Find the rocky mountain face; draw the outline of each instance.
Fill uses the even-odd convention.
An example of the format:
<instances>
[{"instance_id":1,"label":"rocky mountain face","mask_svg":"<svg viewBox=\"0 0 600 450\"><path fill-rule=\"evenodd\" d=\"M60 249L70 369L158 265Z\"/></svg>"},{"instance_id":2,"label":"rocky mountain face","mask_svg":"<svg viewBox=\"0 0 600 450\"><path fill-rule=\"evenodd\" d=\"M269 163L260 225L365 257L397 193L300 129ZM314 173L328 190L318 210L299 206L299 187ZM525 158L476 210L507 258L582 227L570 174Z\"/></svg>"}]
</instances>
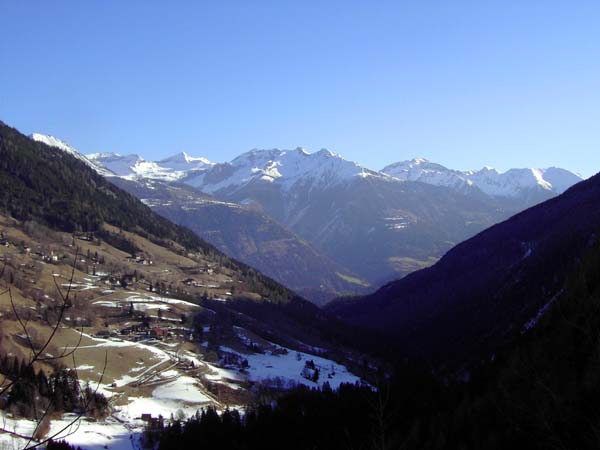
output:
<instances>
[{"instance_id":1,"label":"rocky mountain face","mask_svg":"<svg viewBox=\"0 0 600 450\"><path fill-rule=\"evenodd\" d=\"M174 222L187 227L225 253L263 272L316 304L322 305L336 296L366 292L368 285L353 274L318 251L312 245L264 214L240 204L222 201L182 184L171 184L151 179L130 180L119 178L111 178L115 184L139 198L156 212Z\"/></svg>"}]
</instances>

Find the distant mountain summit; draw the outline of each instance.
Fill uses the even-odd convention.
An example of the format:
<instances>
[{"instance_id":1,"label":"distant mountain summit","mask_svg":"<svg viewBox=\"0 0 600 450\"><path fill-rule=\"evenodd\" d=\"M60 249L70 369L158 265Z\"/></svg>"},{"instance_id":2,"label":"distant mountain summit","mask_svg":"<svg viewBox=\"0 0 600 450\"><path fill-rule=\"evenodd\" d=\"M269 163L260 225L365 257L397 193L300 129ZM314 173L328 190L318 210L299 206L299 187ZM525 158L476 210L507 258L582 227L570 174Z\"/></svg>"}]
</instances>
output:
<instances>
[{"instance_id":1,"label":"distant mountain summit","mask_svg":"<svg viewBox=\"0 0 600 450\"><path fill-rule=\"evenodd\" d=\"M73 156L82 161L87 165L95 170L100 174L104 176L110 176L115 175L109 169L102 165L98 164L94 161L78 152L78 151L65 142L53 136L36 133L32 133L29 137L36 142L40 142L49 146L57 148Z\"/></svg>"},{"instance_id":2,"label":"distant mountain summit","mask_svg":"<svg viewBox=\"0 0 600 450\"><path fill-rule=\"evenodd\" d=\"M228 163L216 164L211 170L189 176L183 181L208 193L215 193L221 191L231 191L253 183L272 183L279 186L282 190L287 192L300 185L306 188L314 188L318 189L327 188L337 184L350 181L357 177L362 178L370 177L385 178L386 175L365 168L356 163L345 159L337 154L325 149L311 154L301 147L294 150L254 150L244 153Z\"/></svg>"},{"instance_id":3,"label":"distant mountain summit","mask_svg":"<svg viewBox=\"0 0 600 450\"><path fill-rule=\"evenodd\" d=\"M159 161L156 163L163 167L178 171L202 170L215 164L202 157L193 157L184 152L180 152L176 154Z\"/></svg>"},{"instance_id":4,"label":"distant mountain summit","mask_svg":"<svg viewBox=\"0 0 600 450\"><path fill-rule=\"evenodd\" d=\"M85 156L97 165L107 169L117 176L127 179L133 180L147 178L168 181L175 181L197 171L202 171L215 165L205 158L197 157L192 157L183 151L172 156L159 161L147 161L142 157L136 154L125 155L121 155L117 153L96 153Z\"/></svg>"},{"instance_id":5,"label":"distant mountain summit","mask_svg":"<svg viewBox=\"0 0 600 450\"><path fill-rule=\"evenodd\" d=\"M553 195L560 194L574 184L582 180L581 176L560 168L536 169L538 168L512 169L502 173L490 167L485 167L477 171L461 171L449 169L441 165L422 158L417 158L412 160L399 162L386 166L382 172L403 181L416 181L439 186L443 186L465 192L474 189L479 189L484 193L491 196L516 198L530 196L534 194L547 193Z\"/></svg>"}]
</instances>

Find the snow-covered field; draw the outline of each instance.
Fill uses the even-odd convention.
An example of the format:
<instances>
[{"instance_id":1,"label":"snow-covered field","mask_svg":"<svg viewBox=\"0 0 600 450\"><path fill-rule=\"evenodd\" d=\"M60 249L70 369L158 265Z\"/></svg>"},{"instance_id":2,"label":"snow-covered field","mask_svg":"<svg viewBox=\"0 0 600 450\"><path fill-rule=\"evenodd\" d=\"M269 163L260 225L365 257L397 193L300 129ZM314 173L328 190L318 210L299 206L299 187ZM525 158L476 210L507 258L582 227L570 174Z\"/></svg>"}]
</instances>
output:
<instances>
[{"instance_id":1,"label":"snow-covered field","mask_svg":"<svg viewBox=\"0 0 600 450\"><path fill-rule=\"evenodd\" d=\"M348 371L346 367L326 358L277 346L273 344L273 348L277 348L278 352L267 350L263 353L256 353L244 354L227 347L220 347L223 351L235 354L248 361L248 366L246 370L248 379L252 381L259 381L287 386L296 384L300 384L313 387L321 387L327 382L334 389L339 387L341 383L360 383L361 379ZM307 361L312 361L320 373L317 381L310 380L303 375Z\"/></svg>"},{"instance_id":2,"label":"snow-covered field","mask_svg":"<svg viewBox=\"0 0 600 450\"><path fill-rule=\"evenodd\" d=\"M182 300L159 296L136 293L125 298L112 300L103 300L101 299L94 302L95 305L114 308L123 307L131 304L134 310L144 311L156 309L169 310L171 306L182 306L192 308L196 308L200 307L196 304Z\"/></svg>"},{"instance_id":3,"label":"snow-covered field","mask_svg":"<svg viewBox=\"0 0 600 450\"><path fill-rule=\"evenodd\" d=\"M117 380L113 386L103 384L99 390L114 399L119 396L119 404L113 407L112 416L100 422L79 420L71 426L74 416L66 414L61 420L52 420L50 435L58 433L57 439L65 438L70 444L90 450L110 449L121 450L139 448L139 441L145 424L141 419L142 414L150 414L154 417L161 415L166 419L188 417L203 407L214 405L221 409L227 405L220 405L203 387L200 379L186 374L172 366L166 370L154 370L173 359L173 353L148 344L106 340L85 336L94 341L93 347L120 348L132 346L149 350L158 357L158 362L150 367L133 366L128 374ZM234 389L242 388L237 384L245 379L270 383L280 387L301 384L312 386L322 386L327 381L334 389L342 383L353 383L360 382L359 378L349 372L345 367L330 360L303 352L298 352L271 344L272 349L261 353L244 354L223 346L222 351L236 354L248 361L249 365L244 374L235 369L221 368L201 360L192 352L182 352L178 357L204 370L202 378L214 382L219 382ZM0 412L0 425L6 430L26 436L32 433L36 423L26 420L14 420ZM147 382L149 395L125 397L126 401L122 401L122 395L115 392L131 383ZM0 432L0 450L9 450L23 448L28 440ZM307 361L312 361L319 372L318 382L309 380L302 375ZM79 366L82 371L90 366Z\"/></svg>"},{"instance_id":4,"label":"snow-covered field","mask_svg":"<svg viewBox=\"0 0 600 450\"><path fill-rule=\"evenodd\" d=\"M153 389L149 397L129 397L125 405L113 407L113 416L99 422L83 419L73 422L76 417L68 414L59 420L52 420L49 436L57 434L55 440L65 438L71 445L80 446L87 450L111 449L120 450L138 448L137 442L143 431L144 423L141 419L142 414L150 414L154 417L161 415L166 419L172 417L189 417L203 407L214 403L195 378L184 376L172 369L161 374L165 378L173 379ZM15 420L6 416L0 410L0 428L25 436L30 435L35 428L35 422L28 420ZM0 450L20 449L25 447L28 440L6 433L0 432ZM134 381L133 376L130 381Z\"/></svg>"},{"instance_id":5,"label":"snow-covered field","mask_svg":"<svg viewBox=\"0 0 600 450\"><path fill-rule=\"evenodd\" d=\"M221 411L227 407L244 408L238 405L220 403L206 388L207 383L217 383L233 390L243 389L246 380L285 388L300 384L311 386L323 386L327 381L334 389L342 383L356 383L361 381L343 366L323 357L282 347L267 341L255 342L253 335L246 330L236 327L238 340L250 348L260 348L259 352L241 352L225 346L221 346L222 353L236 354L239 361L248 361L244 368L236 364L221 366L203 360L203 356L181 346L182 342L166 342L156 341L136 342L118 338L100 338L85 334L78 350L86 354L89 359L83 359L76 365L83 385L89 379L91 387L109 397L112 407L112 416L99 422L83 419L71 424L76 416L66 415L51 422L50 436L57 434L56 439L66 439L70 444L91 450L139 448L139 441L146 423L140 419L144 413L167 419L188 417L211 404ZM0 411L0 428L10 432L0 432L0 450L23 449L29 440L20 436L29 436L36 427L33 421L11 418ZM150 295L136 294L114 302L125 302L148 307L197 306L184 301ZM100 385L95 384L99 368L91 362L96 348L102 354L124 355L121 363L111 367L111 376L104 379ZM307 377L307 361L320 373L315 382Z\"/></svg>"},{"instance_id":6,"label":"snow-covered field","mask_svg":"<svg viewBox=\"0 0 600 450\"><path fill-rule=\"evenodd\" d=\"M85 450L99 450L103 449L118 450L131 450L139 447L138 441L142 433L142 428L131 428L117 420L112 418L99 422L84 420L76 420L76 416L66 415L59 420L52 420L49 436L56 435L55 440L65 439L72 445L81 447ZM15 420L6 416L0 410L0 426L5 430L25 436L30 435L35 428L36 423L29 420ZM15 450L24 448L28 445L34 445L35 441L31 442L27 439L0 432L0 450Z\"/></svg>"}]
</instances>

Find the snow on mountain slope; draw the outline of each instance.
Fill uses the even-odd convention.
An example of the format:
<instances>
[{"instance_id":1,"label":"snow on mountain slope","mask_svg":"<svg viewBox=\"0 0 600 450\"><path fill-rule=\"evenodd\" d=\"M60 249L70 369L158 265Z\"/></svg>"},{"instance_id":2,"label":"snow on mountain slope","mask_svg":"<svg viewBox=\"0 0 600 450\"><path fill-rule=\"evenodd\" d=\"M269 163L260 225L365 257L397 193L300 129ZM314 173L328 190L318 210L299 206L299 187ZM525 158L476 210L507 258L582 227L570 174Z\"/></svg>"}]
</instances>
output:
<instances>
[{"instance_id":1,"label":"snow on mountain slope","mask_svg":"<svg viewBox=\"0 0 600 450\"><path fill-rule=\"evenodd\" d=\"M300 185L310 188L326 188L358 177L362 178L373 177L393 180L386 175L367 169L354 162L346 160L339 155L324 149L314 153L310 153L300 147L294 150L253 150L240 155L229 163L217 164L210 170L187 178L183 181L198 188L207 193L213 193L223 190L241 187L253 182L273 183L279 185L283 191L287 192Z\"/></svg>"},{"instance_id":2,"label":"snow on mountain slope","mask_svg":"<svg viewBox=\"0 0 600 450\"><path fill-rule=\"evenodd\" d=\"M492 168L486 167L478 171L467 173L467 177L480 189L488 195L506 197L516 197L525 190L530 189L539 189L547 191L553 191L552 185L543 178L543 171L539 169L511 169L503 173L501 173Z\"/></svg>"},{"instance_id":3,"label":"snow on mountain slope","mask_svg":"<svg viewBox=\"0 0 600 450\"><path fill-rule=\"evenodd\" d=\"M583 179L580 175L561 168L551 167L543 170L543 175L544 179L548 181L552 185L554 189L558 194L562 193L575 184L581 181Z\"/></svg>"},{"instance_id":4,"label":"snow on mountain slope","mask_svg":"<svg viewBox=\"0 0 600 450\"><path fill-rule=\"evenodd\" d=\"M72 155L86 164L104 176L111 176L115 175L102 165L100 165L86 157L65 142L53 136L38 133L34 133L29 136L34 141L43 143L49 146L57 148Z\"/></svg>"},{"instance_id":5,"label":"snow on mountain slope","mask_svg":"<svg viewBox=\"0 0 600 450\"><path fill-rule=\"evenodd\" d=\"M131 179L149 178L167 181L175 181L185 176L190 172L201 171L213 166L214 164L204 158L189 157L186 153L182 152L157 162L147 161L137 154L123 155L116 153L97 153L87 155L87 158L104 167L110 170L122 178Z\"/></svg>"},{"instance_id":6,"label":"snow on mountain slope","mask_svg":"<svg viewBox=\"0 0 600 450\"><path fill-rule=\"evenodd\" d=\"M53 136L38 133L34 133L29 137L36 141L62 150L74 156L93 168L103 176L117 176L128 179L150 178L166 181L175 181L195 171L202 171L215 165L205 158L190 157L186 152L181 152L157 162L147 161L137 154L121 155L113 152L101 153L95 153L84 155L63 141Z\"/></svg>"},{"instance_id":7,"label":"snow on mountain slope","mask_svg":"<svg viewBox=\"0 0 600 450\"><path fill-rule=\"evenodd\" d=\"M122 177L128 177L133 173L132 168L144 160L140 156L133 154L123 156L116 153L108 152L110 153L95 153L86 155L86 157L97 164L101 165L111 171L116 175Z\"/></svg>"},{"instance_id":8,"label":"snow on mountain slope","mask_svg":"<svg viewBox=\"0 0 600 450\"><path fill-rule=\"evenodd\" d=\"M79 153L66 143L59 139L53 136L49 135L45 135L37 133L33 133L30 137L34 140L38 142L42 142L50 146L55 147L72 154L78 157Z\"/></svg>"},{"instance_id":9,"label":"snow on mountain slope","mask_svg":"<svg viewBox=\"0 0 600 450\"><path fill-rule=\"evenodd\" d=\"M403 181L415 181L440 186L450 187L459 190L472 187L473 183L462 172L449 169L439 164L431 162L423 158L415 158L413 160L398 162L385 167L382 172Z\"/></svg>"},{"instance_id":10,"label":"snow on mountain slope","mask_svg":"<svg viewBox=\"0 0 600 450\"><path fill-rule=\"evenodd\" d=\"M449 169L439 164L433 163L421 158L391 164L384 168L382 172L404 181L416 181L434 185L448 187L462 191L466 189L475 187L488 195L502 197L517 197L533 190L547 191L549 193L559 194L583 179L580 176L566 170L557 168L541 169L532 168L520 169L511 169L502 173L492 168L486 167L477 171L460 171Z\"/></svg>"},{"instance_id":11,"label":"snow on mountain slope","mask_svg":"<svg viewBox=\"0 0 600 450\"><path fill-rule=\"evenodd\" d=\"M186 152L181 152L157 162L157 164L163 167L178 171L201 170L215 165L207 159L202 157L190 157Z\"/></svg>"},{"instance_id":12,"label":"snow on mountain slope","mask_svg":"<svg viewBox=\"0 0 600 450\"><path fill-rule=\"evenodd\" d=\"M310 190L326 188L358 178L374 177L391 181L415 181L437 186L448 187L461 192L476 190L495 197L516 198L538 192L557 195L582 180L581 176L560 168L553 167L545 169L511 169L503 173L488 167L475 171L462 171L450 169L422 158L398 162L387 166L379 172L368 169L325 149L311 154L301 147L291 150L252 150L242 154L230 162L216 164L203 157L192 157L183 151L159 161L148 161L136 154L122 155L115 153L93 153L85 156L63 141L53 136L34 133L32 139L58 148L75 156L105 176L116 176L133 180L148 178L170 182L182 181L209 194L214 194L220 191L231 191L253 183L266 183L275 185L285 192L290 192L295 186Z\"/></svg>"}]
</instances>

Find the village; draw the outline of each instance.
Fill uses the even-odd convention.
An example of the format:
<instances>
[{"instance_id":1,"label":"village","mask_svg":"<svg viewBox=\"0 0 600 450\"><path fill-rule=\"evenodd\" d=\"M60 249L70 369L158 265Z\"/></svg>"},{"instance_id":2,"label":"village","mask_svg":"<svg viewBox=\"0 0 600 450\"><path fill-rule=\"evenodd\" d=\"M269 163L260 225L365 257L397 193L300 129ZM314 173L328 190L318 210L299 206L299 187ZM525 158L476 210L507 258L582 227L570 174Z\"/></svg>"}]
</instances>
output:
<instances>
[{"instance_id":1,"label":"village","mask_svg":"<svg viewBox=\"0 0 600 450\"><path fill-rule=\"evenodd\" d=\"M35 223L18 224L0 215L0 261L1 279L12 286L11 295L0 296L1 340L3 354L27 356L29 338L42 342L51 325L60 321L60 326L44 354L53 365L41 365L50 371L63 368L75 370L82 386L92 385L109 400L111 413L102 426L114 427L114 432L126 440L129 433L159 427L173 416L187 417L208 406L223 410L245 404L268 391L280 391L299 384L319 386L361 381L344 367L318 354L321 350L298 341L293 349L266 339L249 328L236 326L225 306L238 295L259 300L259 296L250 293L245 281L234 277L228 268L198 254L186 254L177 248L167 249L139 236L108 226L104 234L55 232ZM96 433L93 423L84 422L82 433ZM74 351L71 358L61 360L60 355L69 354ZM123 429L122 421L132 424L130 429ZM56 427L68 419L56 420ZM27 334L19 323L26 323Z\"/></svg>"}]
</instances>

